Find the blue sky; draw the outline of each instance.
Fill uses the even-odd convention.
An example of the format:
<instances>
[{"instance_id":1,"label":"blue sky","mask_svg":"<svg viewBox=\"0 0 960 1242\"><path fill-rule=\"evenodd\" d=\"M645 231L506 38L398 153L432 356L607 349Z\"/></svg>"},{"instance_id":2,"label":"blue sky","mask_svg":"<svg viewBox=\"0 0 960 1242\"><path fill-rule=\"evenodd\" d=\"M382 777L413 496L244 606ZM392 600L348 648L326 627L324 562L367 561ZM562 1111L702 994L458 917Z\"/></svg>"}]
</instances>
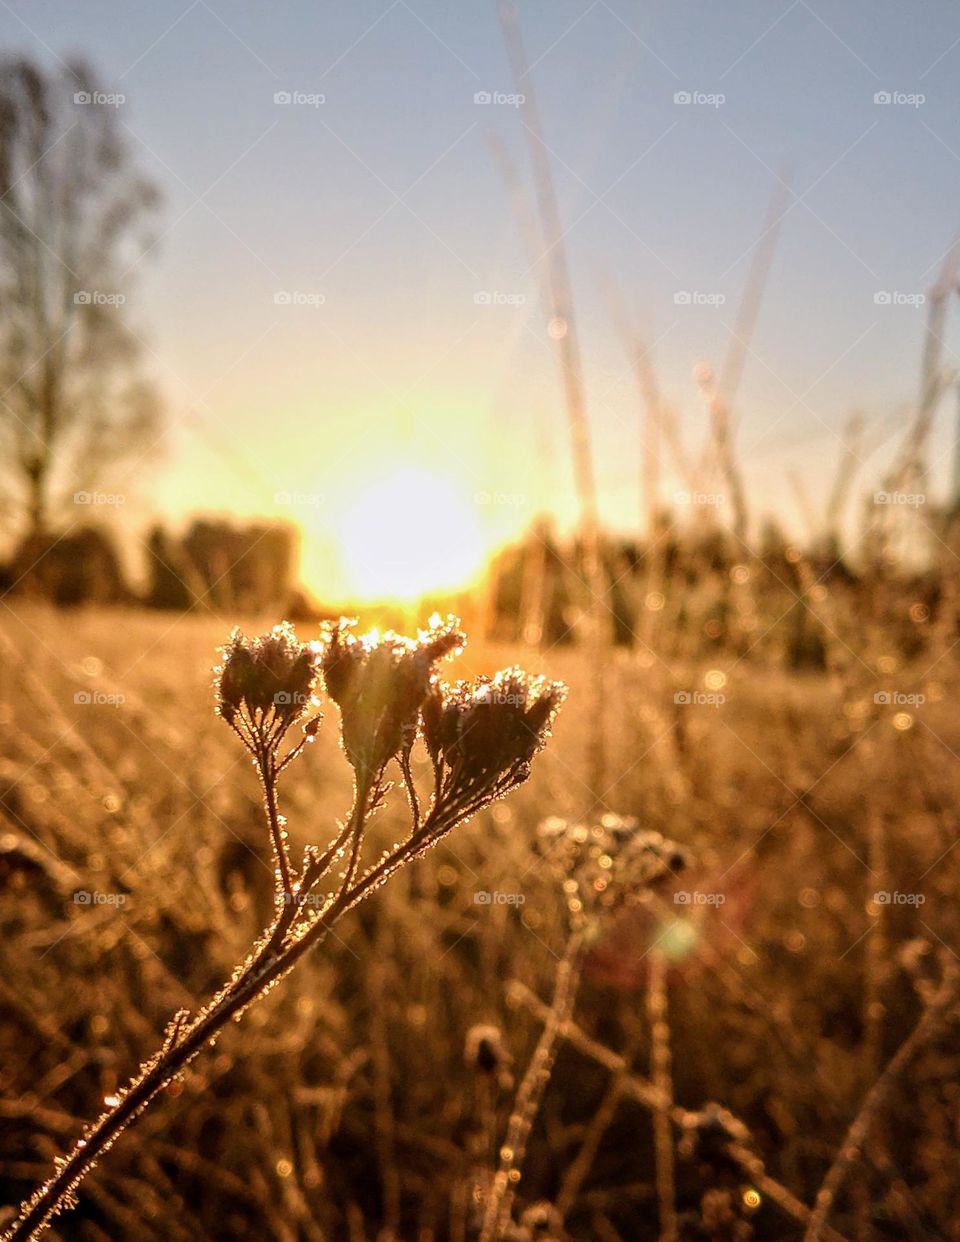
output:
<instances>
[{"instance_id":1,"label":"blue sky","mask_svg":"<svg viewBox=\"0 0 960 1242\"><path fill-rule=\"evenodd\" d=\"M514 92L494 0L360 0L347 4L159 0L151 6L11 0L0 5L3 45L47 60L80 52L95 64L106 90L122 92L131 149L165 191L159 248L141 268L130 306L167 399L172 433L127 513L230 508L274 514L277 492L339 496L361 472L412 460L456 480L465 493L514 498L483 513L491 538L504 536L546 505L567 521L575 509L556 367L514 201L490 140L499 141L528 180L521 112L507 102L475 103L477 93ZM960 224L960 8L945 2L744 3L519 0L521 23L555 172L580 326L604 518L626 529L638 518L640 421L635 387L608 305L611 280L655 341L660 382L691 446L700 445L704 419L690 371L701 359L721 363L751 255L777 176L789 174L793 191L740 398L738 440L755 508L796 518L785 470L794 468L816 500L831 482L843 424L854 407L879 429L914 397L925 312L912 304L877 306L876 293L925 294ZM946 479L954 410L944 406L934 448L938 478ZM875 483L888 449L866 463L865 485ZM709 295L710 305L677 305L681 292ZM878 91L924 98L878 105ZM277 92L325 98L277 105ZM680 92L722 100L677 103ZM478 292L503 296L478 306Z\"/></svg>"}]
</instances>

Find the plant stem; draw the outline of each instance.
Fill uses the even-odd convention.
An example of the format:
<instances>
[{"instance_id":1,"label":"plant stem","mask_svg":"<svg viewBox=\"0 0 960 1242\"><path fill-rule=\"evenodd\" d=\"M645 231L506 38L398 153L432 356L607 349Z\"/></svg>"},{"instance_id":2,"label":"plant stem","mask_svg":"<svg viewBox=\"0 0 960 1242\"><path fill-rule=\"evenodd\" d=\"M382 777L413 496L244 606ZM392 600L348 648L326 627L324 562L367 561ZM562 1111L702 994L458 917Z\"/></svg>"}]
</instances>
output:
<instances>
[{"instance_id":1,"label":"plant stem","mask_svg":"<svg viewBox=\"0 0 960 1242\"><path fill-rule=\"evenodd\" d=\"M270 830L277 873L282 889L282 895L288 906L292 904L293 891L291 870L288 851L281 824L278 804L276 773L272 755L265 749L260 749L256 756L257 767L264 794L264 803Z\"/></svg>"},{"instance_id":2,"label":"plant stem","mask_svg":"<svg viewBox=\"0 0 960 1242\"><path fill-rule=\"evenodd\" d=\"M213 1043L231 1019L239 1019L246 1007L268 991L283 976L311 949L323 941L336 922L379 887L396 869L418 857L464 818L464 814L435 807L417 832L358 879L354 880L355 861L351 863L340 887L321 913L291 940L275 945L277 924L266 933L264 943L184 1031L178 1028L168 1042L141 1066L140 1073L116 1105L106 1111L66 1157L58 1161L56 1172L23 1207L20 1216L3 1235L0 1242L28 1242L39 1235L62 1209L72 1204L76 1188L125 1129L207 1044ZM335 857L339 842L363 837L370 784L359 781L353 809L346 826L325 854L326 865L315 878L323 874ZM288 924L295 905L279 911L278 920Z\"/></svg>"},{"instance_id":3,"label":"plant stem","mask_svg":"<svg viewBox=\"0 0 960 1242\"><path fill-rule=\"evenodd\" d=\"M668 1006L666 961L661 951L654 946L648 957L649 969L647 996L647 1009L650 1025L651 1054L651 1079L662 1101L653 1110L656 1170L656 1182L659 1210L660 1242L675 1242L677 1231L673 1137L670 1111L673 1106L673 1089Z\"/></svg>"},{"instance_id":4,"label":"plant stem","mask_svg":"<svg viewBox=\"0 0 960 1242\"><path fill-rule=\"evenodd\" d=\"M553 999L540 1037L517 1092L497 1171L493 1179L479 1242L495 1242L502 1237L511 1216L515 1186L520 1177L528 1140L552 1071L558 1043L573 1011L578 987L580 958L583 941L581 933L572 933L556 972Z\"/></svg>"}]
</instances>

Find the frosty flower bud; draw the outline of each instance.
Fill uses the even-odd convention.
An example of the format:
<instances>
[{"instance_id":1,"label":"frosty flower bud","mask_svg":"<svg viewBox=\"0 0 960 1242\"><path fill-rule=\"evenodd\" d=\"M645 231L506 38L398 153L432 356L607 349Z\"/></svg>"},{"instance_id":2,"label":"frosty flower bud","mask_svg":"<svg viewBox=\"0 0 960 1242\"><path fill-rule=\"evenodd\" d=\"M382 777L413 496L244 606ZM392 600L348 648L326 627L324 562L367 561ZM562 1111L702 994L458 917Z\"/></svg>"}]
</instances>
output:
<instances>
[{"instance_id":1,"label":"frosty flower bud","mask_svg":"<svg viewBox=\"0 0 960 1242\"><path fill-rule=\"evenodd\" d=\"M436 677L436 662L461 650L466 640L452 618L411 639L392 633L357 636L350 632L351 622L340 622L330 633L330 639L322 663L326 688L341 710L343 749L356 772L375 779L390 760L410 751L419 729L420 711Z\"/></svg>"},{"instance_id":2,"label":"frosty flower bud","mask_svg":"<svg viewBox=\"0 0 960 1242\"><path fill-rule=\"evenodd\" d=\"M447 772L447 784L474 792L489 791L495 796L527 778L531 759L543 747L555 716L567 692L564 684L528 675L516 667L498 672L494 677L435 689L423 709L424 740L438 773Z\"/></svg>"},{"instance_id":3,"label":"frosty flower bud","mask_svg":"<svg viewBox=\"0 0 960 1242\"><path fill-rule=\"evenodd\" d=\"M256 738L265 741L269 734L278 740L290 725L304 716L316 703L313 694L320 649L314 644L300 644L290 623L282 623L266 635L251 639L235 630L228 645L222 649L223 663L216 671L217 708L220 714L234 729L241 725Z\"/></svg>"},{"instance_id":4,"label":"frosty flower bud","mask_svg":"<svg viewBox=\"0 0 960 1242\"><path fill-rule=\"evenodd\" d=\"M572 923L579 925L596 919L605 912L614 911L637 897L658 881L683 870L688 861L685 850L655 831L641 829L636 818L605 813L592 823L571 823L555 816L543 822L538 831L540 849L560 878Z\"/></svg>"}]
</instances>

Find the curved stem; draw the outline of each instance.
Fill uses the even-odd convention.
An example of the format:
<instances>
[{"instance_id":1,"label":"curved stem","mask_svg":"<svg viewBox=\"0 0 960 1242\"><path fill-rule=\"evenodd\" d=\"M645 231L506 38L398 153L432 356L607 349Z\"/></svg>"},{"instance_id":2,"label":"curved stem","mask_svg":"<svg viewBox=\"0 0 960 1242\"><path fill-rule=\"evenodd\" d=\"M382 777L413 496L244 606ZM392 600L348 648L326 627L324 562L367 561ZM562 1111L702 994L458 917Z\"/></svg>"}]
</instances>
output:
<instances>
[{"instance_id":1,"label":"curved stem","mask_svg":"<svg viewBox=\"0 0 960 1242\"><path fill-rule=\"evenodd\" d=\"M293 905L282 911L265 944L184 1031L178 1029L168 1043L141 1067L141 1072L115 1106L108 1110L76 1144L70 1155L59 1161L56 1173L24 1206L20 1216L3 1236L3 1242L28 1242L46 1228L63 1207L69 1204L78 1185L126 1128L206 1045L212 1043L230 1021L238 1016L301 958L308 950L321 942L335 923L376 886L367 875L348 888L349 877L323 914L311 923L301 936L280 949L276 943L280 927L285 935L296 910ZM360 788L347 826L356 838L362 837L368 793ZM379 874L388 859L375 871Z\"/></svg>"},{"instance_id":2,"label":"curved stem","mask_svg":"<svg viewBox=\"0 0 960 1242\"><path fill-rule=\"evenodd\" d=\"M359 878L355 879L370 793L370 783L358 780L353 809L346 825L316 865L312 883L323 876L344 844L352 838L355 846L343 882L324 910L292 938L287 935L297 906L282 910L259 949L185 1030L177 1029L160 1051L144 1063L139 1074L116 1105L106 1111L66 1157L58 1161L56 1172L23 1207L20 1215L2 1237L2 1242L28 1242L39 1235L62 1209L71 1203L76 1188L123 1131L206 1045L214 1042L226 1025L281 978L311 949L323 941L336 922L380 886L397 868L415 859L466 817L462 809L436 804L417 832Z\"/></svg>"}]
</instances>

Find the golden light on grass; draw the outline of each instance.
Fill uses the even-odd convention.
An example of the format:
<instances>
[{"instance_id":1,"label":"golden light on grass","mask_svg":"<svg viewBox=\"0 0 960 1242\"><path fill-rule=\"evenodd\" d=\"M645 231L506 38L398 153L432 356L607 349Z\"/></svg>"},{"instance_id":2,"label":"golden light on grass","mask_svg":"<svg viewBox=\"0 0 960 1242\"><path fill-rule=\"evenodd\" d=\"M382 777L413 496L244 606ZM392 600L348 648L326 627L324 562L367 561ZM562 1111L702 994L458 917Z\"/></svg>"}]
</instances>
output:
<instances>
[{"instance_id":1,"label":"golden light on grass","mask_svg":"<svg viewBox=\"0 0 960 1242\"><path fill-rule=\"evenodd\" d=\"M475 580L484 562L484 543L474 504L449 480L415 467L402 467L361 488L348 500L338 521L336 536L340 557L347 570L347 584L354 598L361 600L414 600L430 592L457 589Z\"/></svg>"}]
</instances>

